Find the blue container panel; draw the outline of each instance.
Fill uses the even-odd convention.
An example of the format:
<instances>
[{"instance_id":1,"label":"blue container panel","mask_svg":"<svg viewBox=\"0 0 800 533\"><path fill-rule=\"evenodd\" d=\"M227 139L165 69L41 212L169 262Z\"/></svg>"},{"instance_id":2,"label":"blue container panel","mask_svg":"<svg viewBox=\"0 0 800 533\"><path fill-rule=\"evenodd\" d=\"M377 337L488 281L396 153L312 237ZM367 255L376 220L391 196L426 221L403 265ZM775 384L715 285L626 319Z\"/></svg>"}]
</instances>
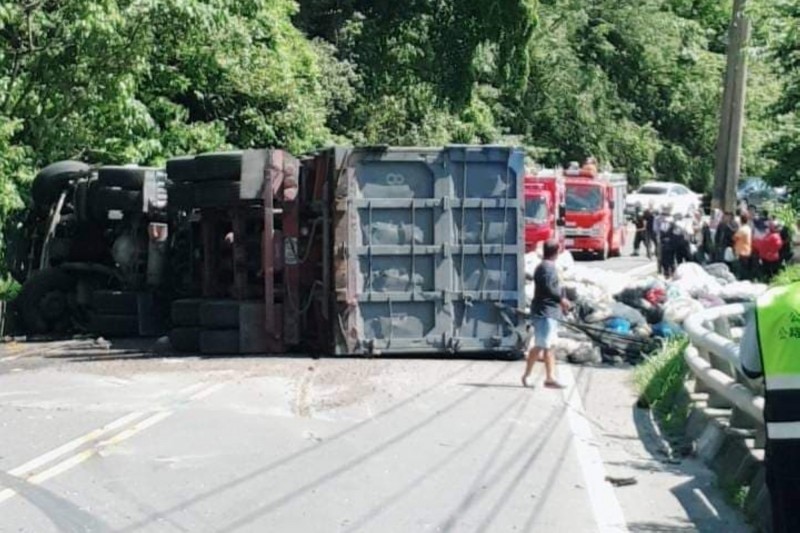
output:
<instances>
[{"instance_id":1,"label":"blue container panel","mask_svg":"<svg viewBox=\"0 0 800 533\"><path fill-rule=\"evenodd\" d=\"M364 331L366 339L378 339L386 341L393 339L423 339L435 331L436 303L428 301L416 302L387 302L363 302L360 306Z\"/></svg>"},{"instance_id":2,"label":"blue container panel","mask_svg":"<svg viewBox=\"0 0 800 533\"><path fill-rule=\"evenodd\" d=\"M503 316L496 303L505 302L511 309L524 307L524 208L523 193L524 157L521 151L506 147L451 146L442 149L412 148L367 149L347 150L338 158L332 188L335 204L333 246L337 301L337 354L385 353L449 353L487 351L509 352L517 348L516 316Z\"/></svg>"},{"instance_id":3,"label":"blue container panel","mask_svg":"<svg viewBox=\"0 0 800 533\"><path fill-rule=\"evenodd\" d=\"M495 338L507 347L509 340L513 340L514 331L505 320L500 309L496 306L494 302L479 301L467 303L457 301L454 306L455 338L470 338L486 340L489 346ZM513 308L517 302L503 302ZM506 342L501 342L504 337Z\"/></svg>"},{"instance_id":4,"label":"blue container panel","mask_svg":"<svg viewBox=\"0 0 800 533\"><path fill-rule=\"evenodd\" d=\"M506 254L505 256L495 255L464 255L463 265L460 257L455 257L456 290L484 292L489 291L517 291L516 282L518 271L518 267L515 254Z\"/></svg>"},{"instance_id":5,"label":"blue container panel","mask_svg":"<svg viewBox=\"0 0 800 533\"><path fill-rule=\"evenodd\" d=\"M418 255L414 257L407 255L399 256L360 256L360 274L358 289L359 294L396 292L401 293L435 291L435 272L436 258L431 255Z\"/></svg>"},{"instance_id":6,"label":"blue container panel","mask_svg":"<svg viewBox=\"0 0 800 533\"><path fill-rule=\"evenodd\" d=\"M466 161L456 161L465 157L456 149L450 150L451 162L450 168L454 187L454 197L459 198L500 198L515 199L520 197L518 193L518 181L522 178L518 176L524 172L523 160L521 155L517 154L512 155L510 162L508 151L501 149L485 154L466 154ZM519 167L514 163L520 163Z\"/></svg>"},{"instance_id":7,"label":"blue container panel","mask_svg":"<svg viewBox=\"0 0 800 533\"><path fill-rule=\"evenodd\" d=\"M436 178L431 167L423 161L361 160L356 168L356 175L358 190L357 198L374 198L387 199L410 198L433 198Z\"/></svg>"},{"instance_id":8,"label":"blue container panel","mask_svg":"<svg viewBox=\"0 0 800 533\"><path fill-rule=\"evenodd\" d=\"M405 208L362 208L357 211L361 227L361 241L357 244L362 245L404 246L413 244L426 245L434 245L434 210L430 208L411 209Z\"/></svg>"},{"instance_id":9,"label":"blue container panel","mask_svg":"<svg viewBox=\"0 0 800 533\"><path fill-rule=\"evenodd\" d=\"M461 244L463 238L463 243L471 245L490 244L505 244L511 246L516 246L518 237L517 216L517 208L512 206L507 208L467 208L462 211L460 208L455 209L453 214L455 225L454 240L453 244Z\"/></svg>"}]
</instances>

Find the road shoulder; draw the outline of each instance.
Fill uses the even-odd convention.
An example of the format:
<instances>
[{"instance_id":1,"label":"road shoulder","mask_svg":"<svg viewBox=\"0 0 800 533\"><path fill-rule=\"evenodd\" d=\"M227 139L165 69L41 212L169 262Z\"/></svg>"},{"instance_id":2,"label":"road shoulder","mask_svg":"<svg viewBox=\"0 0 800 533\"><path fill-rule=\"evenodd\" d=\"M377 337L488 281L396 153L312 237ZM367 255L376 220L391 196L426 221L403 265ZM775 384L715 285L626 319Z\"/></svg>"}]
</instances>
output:
<instances>
[{"instance_id":1,"label":"road shoulder","mask_svg":"<svg viewBox=\"0 0 800 533\"><path fill-rule=\"evenodd\" d=\"M677 463L668 461L647 410L636 408L636 396L631 381L631 368L588 367L572 368L584 402L585 410L594 434L609 477L620 480L635 478L636 485L622 486L614 489L621 506L630 531L654 531L747 532L753 530L744 521L744 517L726 503L717 484L715 475L696 458L686 458Z\"/></svg>"}]
</instances>

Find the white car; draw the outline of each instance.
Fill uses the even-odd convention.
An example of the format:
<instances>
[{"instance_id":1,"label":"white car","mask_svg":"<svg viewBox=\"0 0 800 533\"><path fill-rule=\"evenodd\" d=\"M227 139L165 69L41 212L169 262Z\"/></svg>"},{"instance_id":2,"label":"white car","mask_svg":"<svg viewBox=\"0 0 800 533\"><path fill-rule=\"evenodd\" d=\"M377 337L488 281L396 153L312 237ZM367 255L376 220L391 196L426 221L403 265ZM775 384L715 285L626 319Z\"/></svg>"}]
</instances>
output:
<instances>
[{"instance_id":1,"label":"white car","mask_svg":"<svg viewBox=\"0 0 800 533\"><path fill-rule=\"evenodd\" d=\"M701 195L693 192L682 184L668 182L648 182L642 186L635 192L627 195L626 202L626 212L632 214L639 210L643 210L651 206L658 211L662 210L665 206L670 206L673 214L681 213L686 216L692 216L701 206Z\"/></svg>"}]
</instances>

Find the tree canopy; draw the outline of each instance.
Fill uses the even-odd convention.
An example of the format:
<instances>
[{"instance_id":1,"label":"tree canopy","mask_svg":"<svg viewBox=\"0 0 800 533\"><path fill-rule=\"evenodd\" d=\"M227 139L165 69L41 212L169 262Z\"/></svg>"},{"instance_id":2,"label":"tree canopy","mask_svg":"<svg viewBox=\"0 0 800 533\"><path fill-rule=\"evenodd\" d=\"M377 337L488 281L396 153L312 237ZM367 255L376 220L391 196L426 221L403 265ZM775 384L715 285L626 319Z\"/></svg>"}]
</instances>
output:
<instances>
[{"instance_id":1,"label":"tree canopy","mask_svg":"<svg viewBox=\"0 0 800 533\"><path fill-rule=\"evenodd\" d=\"M712 175L731 0L299 0L14 0L0 3L0 219L23 204L31 175L47 163L70 157L96 163L160 163L171 155L230 147L277 146L299 153L336 142L425 145L455 142L513 142L527 145L533 158L548 166L592 156L630 174L634 182L656 177L684 182L699 190L708 188ZM751 175L771 173L775 179L800 181L798 32L800 11L795 2L780 0L764 14L754 13L756 30L752 43L744 170Z\"/></svg>"}]
</instances>

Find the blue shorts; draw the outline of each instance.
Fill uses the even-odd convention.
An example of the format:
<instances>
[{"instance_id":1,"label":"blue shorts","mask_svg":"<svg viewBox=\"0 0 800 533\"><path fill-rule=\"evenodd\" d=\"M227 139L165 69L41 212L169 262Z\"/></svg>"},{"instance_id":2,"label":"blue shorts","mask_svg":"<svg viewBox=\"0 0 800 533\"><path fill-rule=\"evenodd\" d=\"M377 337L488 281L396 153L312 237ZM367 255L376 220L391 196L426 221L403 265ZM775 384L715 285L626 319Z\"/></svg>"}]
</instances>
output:
<instances>
[{"instance_id":1,"label":"blue shorts","mask_svg":"<svg viewBox=\"0 0 800 533\"><path fill-rule=\"evenodd\" d=\"M557 337L558 322L554 319L550 318L536 317L538 318L533 318L532 323L534 330L534 348L551 349Z\"/></svg>"}]
</instances>

